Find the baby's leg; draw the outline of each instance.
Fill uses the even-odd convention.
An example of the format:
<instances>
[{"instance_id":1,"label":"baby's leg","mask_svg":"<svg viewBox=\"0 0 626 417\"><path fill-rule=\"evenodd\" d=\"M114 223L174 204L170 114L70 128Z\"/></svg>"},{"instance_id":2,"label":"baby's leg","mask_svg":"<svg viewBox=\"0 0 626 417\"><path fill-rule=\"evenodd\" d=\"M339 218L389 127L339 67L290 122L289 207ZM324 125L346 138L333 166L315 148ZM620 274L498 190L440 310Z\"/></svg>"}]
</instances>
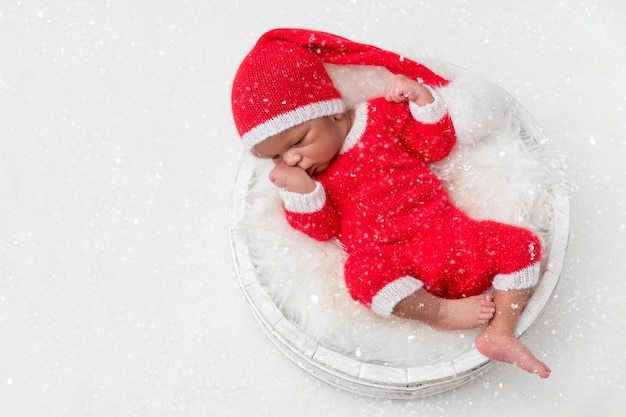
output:
<instances>
[{"instance_id":1,"label":"baby's leg","mask_svg":"<svg viewBox=\"0 0 626 417\"><path fill-rule=\"evenodd\" d=\"M496 307L495 315L487 327L477 338L475 343L478 350L486 356L493 359L510 363L515 365L522 369L532 373L536 373L543 378L547 378L551 372L550 368L544 363L536 358L532 352L514 336L514 331L520 315L526 303L530 290L513 290L505 291L495 290L493 299Z\"/></svg>"},{"instance_id":2,"label":"baby's leg","mask_svg":"<svg viewBox=\"0 0 626 417\"><path fill-rule=\"evenodd\" d=\"M437 297L422 288L398 303L393 310L393 314L400 317L418 320L440 330L461 330L474 328L488 323L492 319L495 310L491 295L484 294L458 299L446 299Z\"/></svg>"}]
</instances>

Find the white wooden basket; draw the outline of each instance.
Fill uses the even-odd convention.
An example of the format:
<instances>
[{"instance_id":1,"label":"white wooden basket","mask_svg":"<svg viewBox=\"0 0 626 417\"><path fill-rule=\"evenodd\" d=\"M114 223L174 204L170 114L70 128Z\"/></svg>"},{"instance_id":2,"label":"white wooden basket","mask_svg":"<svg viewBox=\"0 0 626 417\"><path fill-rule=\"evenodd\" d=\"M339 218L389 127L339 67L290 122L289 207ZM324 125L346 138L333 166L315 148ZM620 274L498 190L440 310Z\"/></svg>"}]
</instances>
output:
<instances>
[{"instance_id":1,"label":"white wooden basket","mask_svg":"<svg viewBox=\"0 0 626 417\"><path fill-rule=\"evenodd\" d=\"M262 166L251 162L252 155L243 159L236 179L231 203L230 220L230 240L233 259L241 287L256 318L271 340L292 360L307 372L334 386L362 395L384 398L416 398L438 393L455 388L467 382L494 363L478 352L473 345L454 357L440 362L414 366L388 365L379 361L373 361L342 353L342 349L324 343L309 335L281 309L260 278L258 264L259 255L251 242L246 218L251 215L249 201L255 197L250 195L259 181L267 181ZM516 330L517 336L521 337L530 330L547 307L557 286L564 261L569 231L569 196L565 186L555 183L549 189L551 205L550 224L540 282L522 313ZM524 123L532 123L525 112L522 116ZM539 130L528 129L536 136Z\"/></svg>"}]
</instances>

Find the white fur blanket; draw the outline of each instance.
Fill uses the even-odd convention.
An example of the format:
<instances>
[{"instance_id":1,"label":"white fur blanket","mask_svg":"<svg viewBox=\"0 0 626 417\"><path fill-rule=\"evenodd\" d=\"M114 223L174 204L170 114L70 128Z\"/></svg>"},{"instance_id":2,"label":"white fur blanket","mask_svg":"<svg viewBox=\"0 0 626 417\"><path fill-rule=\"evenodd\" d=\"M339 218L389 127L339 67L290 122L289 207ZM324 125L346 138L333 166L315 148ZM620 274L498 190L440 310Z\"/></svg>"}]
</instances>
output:
<instances>
[{"instance_id":1,"label":"white fur blanket","mask_svg":"<svg viewBox=\"0 0 626 417\"><path fill-rule=\"evenodd\" d=\"M416 366L433 364L450 360L469 350L479 330L463 331L436 331L418 322L394 318L383 319L353 301L348 294L343 279L344 252L336 242L317 242L290 228L286 222L275 187L266 179L272 163L246 156L242 163L251 172L244 184L244 212L238 231L244 234L257 279L284 315L314 342L357 360L393 366ZM446 185L455 204L474 218L487 218L524 226L536 232L544 243L544 254L550 252L546 242L550 242L553 188L561 181L558 158L549 147L549 141L517 102L492 83L459 68L438 62L425 62L430 68L454 81L438 91L445 101L455 126L458 142L450 157L431 166ZM329 73L349 106L380 93L390 74L380 68L362 67L340 67L328 65Z\"/></svg>"}]
</instances>

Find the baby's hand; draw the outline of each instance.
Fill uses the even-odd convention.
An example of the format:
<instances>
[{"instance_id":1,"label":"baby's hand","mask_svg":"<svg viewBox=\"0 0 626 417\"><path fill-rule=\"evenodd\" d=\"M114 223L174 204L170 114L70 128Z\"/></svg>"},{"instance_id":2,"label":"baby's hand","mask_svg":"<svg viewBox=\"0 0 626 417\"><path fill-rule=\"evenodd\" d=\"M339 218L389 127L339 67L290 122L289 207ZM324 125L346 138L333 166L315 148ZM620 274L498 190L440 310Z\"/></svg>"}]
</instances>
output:
<instances>
[{"instance_id":1,"label":"baby's hand","mask_svg":"<svg viewBox=\"0 0 626 417\"><path fill-rule=\"evenodd\" d=\"M297 166L292 167L284 163L280 163L275 166L270 173L269 176L270 181L280 188L285 188L290 191L305 194L309 193L315 190L316 184L314 180L301 168Z\"/></svg>"},{"instance_id":2,"label":"baby's hand","mask_svg":"<svg viewBox=\"0 0 626 417\"><path fill-rule=\"evenodd\" d=\"M422 84L403 75L395 75L386 86L384 91L386 100L398 103L408 101L412 101L421 106L423 106L431 103L435 100L429 90Z\"/></svg>"}]
</instances>

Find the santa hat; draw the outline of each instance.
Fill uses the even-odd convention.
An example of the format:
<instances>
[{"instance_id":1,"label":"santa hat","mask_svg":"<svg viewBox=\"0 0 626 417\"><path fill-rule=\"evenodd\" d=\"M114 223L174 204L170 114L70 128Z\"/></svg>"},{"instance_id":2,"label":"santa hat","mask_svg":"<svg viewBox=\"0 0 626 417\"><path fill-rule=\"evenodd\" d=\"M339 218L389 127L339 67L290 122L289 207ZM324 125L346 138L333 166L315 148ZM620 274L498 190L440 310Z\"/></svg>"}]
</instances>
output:
<instances>
[{"instance_id":1,"label":"santa hat","mask_svg":"<svg viewBox=\"0 0 626 417\"><path fill-rule=\"evenodd\" d=\"M329 33L303 29L274 29L261 36L253 48L241 63L234 79L231 98L234 121L245 147L251 149L268 138L292 127L316 118L342 113L345 109L340 93L334 86L322 63L383 66L395 74L402 74L430 86L446 86L449 81L424 66L395 53L365 44L357 43Z\"/></svg>"}]
</instances>

